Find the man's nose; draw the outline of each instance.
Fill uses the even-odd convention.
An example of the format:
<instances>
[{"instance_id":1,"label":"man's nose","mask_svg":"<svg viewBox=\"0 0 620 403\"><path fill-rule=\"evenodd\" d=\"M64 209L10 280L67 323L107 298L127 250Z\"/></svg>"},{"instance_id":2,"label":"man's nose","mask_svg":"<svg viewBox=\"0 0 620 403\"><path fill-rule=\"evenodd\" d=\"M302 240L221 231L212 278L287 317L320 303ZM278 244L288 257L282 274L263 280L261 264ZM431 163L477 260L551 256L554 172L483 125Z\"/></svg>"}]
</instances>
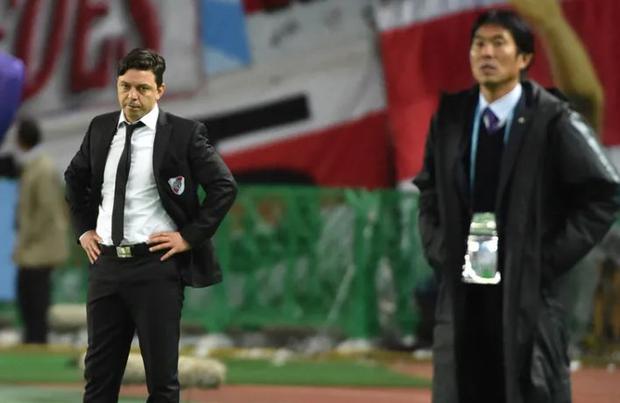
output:
<instances>
[{"instance_id":1,"label":"man's nose","mask_svg":"<svg viewBox=\"0 0 620 403\"><path fill-rule=\"evenodd\" d=\"M494 53L494 48L492 44L490 43L486 43L482 45L480 49L480 53L482 56L489 57L493 55Z\"/></svg>"},{"instance_id":2,"label":"man's nose","mask_svg":"<svg viewBox=\"0 0 620 403\"><path fill-rule=\"evenodd\" d=\"M136 99L138 96L138 91L136 89L132 88L131 87L128 94L129 98L134 99Z\"/></svg>"}]
</instances>

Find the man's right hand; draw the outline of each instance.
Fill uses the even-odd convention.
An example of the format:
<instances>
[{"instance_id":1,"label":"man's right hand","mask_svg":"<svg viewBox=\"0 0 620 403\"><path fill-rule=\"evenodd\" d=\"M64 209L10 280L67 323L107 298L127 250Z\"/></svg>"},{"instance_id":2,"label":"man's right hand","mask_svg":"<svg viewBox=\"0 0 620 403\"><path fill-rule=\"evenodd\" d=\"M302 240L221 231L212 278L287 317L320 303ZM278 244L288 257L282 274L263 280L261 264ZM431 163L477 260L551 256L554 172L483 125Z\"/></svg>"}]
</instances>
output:
<instances>
[{"instance_id":1,"label":"man's right hand","mask_svg":"<svg viewBox=\"0 0 620 403\"><path fill-rule=\"evenodd\" d=\"M102 241L102 238L97 234L95 230L89 230L83 234L79 239L80 245L85 251L91 264L95 262L99 256L101 252L100 251L99 245Z\"/></svg>"}]
</instances>

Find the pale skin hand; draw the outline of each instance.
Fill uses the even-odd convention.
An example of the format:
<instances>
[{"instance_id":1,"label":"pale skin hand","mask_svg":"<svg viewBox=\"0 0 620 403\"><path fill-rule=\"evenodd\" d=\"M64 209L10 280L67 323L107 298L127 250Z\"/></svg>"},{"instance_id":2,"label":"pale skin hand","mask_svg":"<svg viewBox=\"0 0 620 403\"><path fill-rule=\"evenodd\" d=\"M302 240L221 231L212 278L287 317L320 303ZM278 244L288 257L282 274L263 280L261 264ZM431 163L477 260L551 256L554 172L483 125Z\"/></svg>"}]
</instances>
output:
<instances>
[{"instance_id":1,"label":"pale skin hand","mask_svg":"<svg viewBox=\"0 0 620 403\"><path fill-rule=\"evenodd\" d=\"M160 260L162 261L166 260L175 254L189 250L191 247L182 237L180 233L175 231L176 232L161 232L152 234L147 242L150 246L152 244L154 245L148 249L152 252L167 249L169 250L162 256Z\"/></svg>"},{"instance_id":2,"label":"pale skin hand","mask_svg":"<svg viewBox=\"0 0 620 403\"><path fill-rule=\"evenodd\" d=\"M99 245L102 241L102 238L97 234L95 230L89 230L81 237L79 241L82 248L84 249L91 264L95 262L99 256L101 252L100 251Z\"/></svg>"}]
</instances>

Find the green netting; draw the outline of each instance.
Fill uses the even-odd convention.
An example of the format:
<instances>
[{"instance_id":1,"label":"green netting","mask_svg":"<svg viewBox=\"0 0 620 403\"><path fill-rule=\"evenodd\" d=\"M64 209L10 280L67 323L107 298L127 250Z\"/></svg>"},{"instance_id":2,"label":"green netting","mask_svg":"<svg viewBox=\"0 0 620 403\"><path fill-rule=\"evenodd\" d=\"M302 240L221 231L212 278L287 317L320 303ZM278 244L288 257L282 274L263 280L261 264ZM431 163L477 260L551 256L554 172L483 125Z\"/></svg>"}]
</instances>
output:
<instances>
[{"instance_id":1,"label":"green netting","mask_svg":"<svg viewBox=\"0 0 620 403\"><path fill-rule=\"evenodd\" d=\"M372 337L387 329L400 334L412 334L417 318L412 296L415 285L431 273L422 256L417 233L417 196L396 191L368 191L356 189L324 189L312 187L243 187L236 202L217 234L216 248L224 273L224 283L207 289L187 289L183 317L185 322L198 324L211 331L224 331L231 328L258 329L268 326L307 326L319 329L336 327L349 337L360 338ZM59 302L84 301L86 289L86 260L77 246L66 268L55 273L54 301Z\"/></svg>"}]
</instances>

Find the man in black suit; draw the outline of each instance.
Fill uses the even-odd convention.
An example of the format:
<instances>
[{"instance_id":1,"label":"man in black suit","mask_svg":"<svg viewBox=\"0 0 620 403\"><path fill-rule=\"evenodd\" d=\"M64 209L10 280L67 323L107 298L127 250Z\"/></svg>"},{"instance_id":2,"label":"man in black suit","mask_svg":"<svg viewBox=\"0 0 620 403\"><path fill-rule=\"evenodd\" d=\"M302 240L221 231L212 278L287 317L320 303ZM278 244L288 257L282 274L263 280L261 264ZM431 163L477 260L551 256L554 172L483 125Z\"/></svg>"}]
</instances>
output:
<instances>
[{"instance_id":1,"label":"man in black suit","mask_svg":"<svg viewBox=\"0 0 620 403\"><path fill-rule=\"evenodd\" d=\"M229 170L208 140L205 125L161 111L157 103L166 90L163 81L166 61L154 51L135 48L121 60L118 67L117 90L121 110L95 117L91 122L80 148L66 170L67 198L79 241L90 262L87 309L88 343L86 358L84 402L116 402L134 331L137 335L144 363L150 402L179 402L179 386L177 374L179 334L184 285L203 287L222 281L210 240L236 197L236 184ZM198 185L206 191L206 199L201 203L198 197Z\"/></svg>"},{"instance_id":2,"label":"man in black suit","mask_svg":"<svg viewBox=\"0 0 620 403\"><path fill-rule=\"evenodd\" d=\"M562 313L556 297L558 281L609 229L619 205L620 178L606 157L587 123L562 100L524 77L533 57L534 39L529 27L513 12L506 10L489 10L478 17L471 30L470 65L477 86L459 93L444 95L432 120L427 140L423 169L414 181L420 191L419 222L424 251L439 281L434 338L433 401L444 403L494 402L562 403L571 401L566 339Z\"/></svg>"}]
</instances>

